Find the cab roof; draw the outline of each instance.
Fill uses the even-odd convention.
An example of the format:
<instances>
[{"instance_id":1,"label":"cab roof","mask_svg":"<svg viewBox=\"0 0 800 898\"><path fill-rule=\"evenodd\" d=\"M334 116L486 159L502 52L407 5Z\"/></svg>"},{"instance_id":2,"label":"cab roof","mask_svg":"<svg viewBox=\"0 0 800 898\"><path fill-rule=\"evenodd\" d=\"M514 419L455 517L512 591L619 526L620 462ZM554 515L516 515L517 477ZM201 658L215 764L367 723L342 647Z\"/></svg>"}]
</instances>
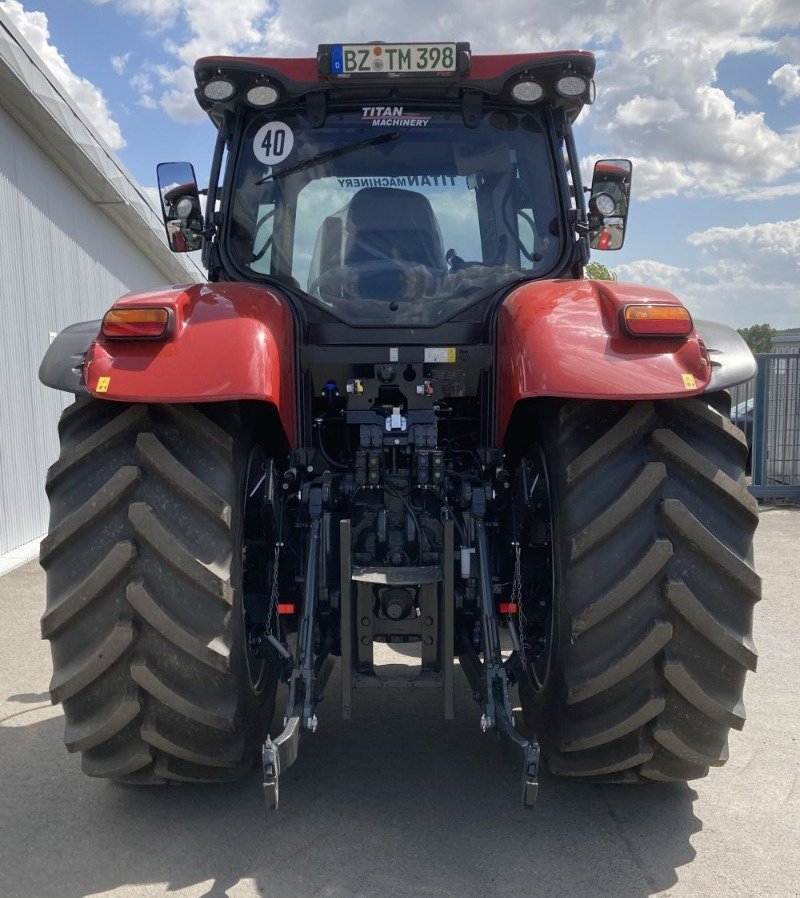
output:
<instances>
[{"instance_id":1,"label":"cab roof","mask_svg":"<svg viewBox=\"0 0 800 898\"><path fill-rule=\"evenodd\" d=\"M517 104L510 94L511 86L522 80L534 80L544 89L541 101L564 109L569 120L574 121L585 104L593 102L595 58L591 51L569 50L507 55L471 55L468 44L458 44L461 61L459 72L384 76L363 76L337 77L326 73L322 58L326 44L322 45L317 58L273 58L212 56L199 59L195 64L196 98L217 127L222 121L225 111L246 102L247 91L258 84L269 84L277 89L280 98L268 108L273 109L305 98L307 105L323 116L326 104L401 99L463 102L466 108L468 97L479 109L484 97ZM566 75L577 75L586 80L587 88L581 96L565 97L556 90L556 82ZM209 101L202 88L214 79L226 79L235 86L232 95L224 101ZM519 103L520 107L535 105Z\"/></svg>"}]
</instances>

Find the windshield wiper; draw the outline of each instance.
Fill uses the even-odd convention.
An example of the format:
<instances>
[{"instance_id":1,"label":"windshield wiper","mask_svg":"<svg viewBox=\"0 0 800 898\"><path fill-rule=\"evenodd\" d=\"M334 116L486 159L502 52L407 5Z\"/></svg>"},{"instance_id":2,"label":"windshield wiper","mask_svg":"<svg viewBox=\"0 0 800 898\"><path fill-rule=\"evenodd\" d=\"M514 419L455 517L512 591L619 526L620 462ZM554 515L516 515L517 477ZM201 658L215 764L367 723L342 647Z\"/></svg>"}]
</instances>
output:
<instances>
[{"instance_id":1,"label":"windshield wiper","mask_svg":"<svg viewBox=\"0 0 800 898\"><path fill-rule=\"evenodd\" d=\"M256 185L261 185L271 180L275 180L318 165L368 146L389 142L400 137L400 131L393 131L380 134L368 139L339 147L317 154L286 169L268 175L256 181Z\"/></svg>"}]
</instances>

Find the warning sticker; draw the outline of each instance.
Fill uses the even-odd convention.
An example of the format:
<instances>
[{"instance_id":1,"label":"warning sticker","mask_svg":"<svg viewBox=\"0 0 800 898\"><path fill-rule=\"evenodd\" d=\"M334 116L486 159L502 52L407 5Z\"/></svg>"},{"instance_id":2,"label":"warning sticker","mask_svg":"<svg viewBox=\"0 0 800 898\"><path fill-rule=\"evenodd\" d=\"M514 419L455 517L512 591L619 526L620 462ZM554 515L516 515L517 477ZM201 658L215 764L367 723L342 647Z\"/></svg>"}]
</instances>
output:
<instances>
[{"instance_id":1,"label":"warning sticker","mask_svg":"<svg viewBox=\"0 0 800 898\"><path fill-rule=\"evenodd\" d=\"M98 378L96 389L96 393L104 393L108 391L110 384L111 379L110 376L102 376Z\"/></svg>"},{"instance_id":2,"label":"warning sticker","mask_svg":"<svg viewBox=\"0 0 800 898\"><path fill-rule=\"evenodd\" d=\"M258 161L266 165L274 165L286 159L292 151L294 143L294 136L290 127L282 122L274 121L263 126L256 132L253 143L254 154Z\"/></svg>"},{"instance_id":3,"label":"warning sticker","mask_svg":"<svg viewBox=\"0 0 800 898\"><path fill-rule=\"evenodd\" d=\"M450 347L432 348L426 347L424 350L424 362L429 363L456 363L456 347Z\"/></svg>"},{"instance_id":4,"label":"warning sticker","mask_svg":"<svg viewBox=\"0 0 800 898\"><path fill-rule=\"evenodd\" d=\"M682 373L682 378L684 386L687 390L692 390L697 389L696 381L694 376L690 373Z\"/></svg>"}]
</instances>

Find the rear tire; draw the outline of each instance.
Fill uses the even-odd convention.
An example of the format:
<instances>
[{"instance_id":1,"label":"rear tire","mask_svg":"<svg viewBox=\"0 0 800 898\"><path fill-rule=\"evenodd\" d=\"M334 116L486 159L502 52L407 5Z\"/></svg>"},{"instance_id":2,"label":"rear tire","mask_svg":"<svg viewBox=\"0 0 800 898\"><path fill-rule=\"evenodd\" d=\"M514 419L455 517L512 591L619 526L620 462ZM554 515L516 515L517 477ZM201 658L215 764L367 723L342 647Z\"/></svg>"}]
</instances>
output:
<instances>
[{"instance_id":1,"label":"rear tire","mask_svg":"<svg viewBox=\"0 0 800 898\"><path fill-rule=\"evenodd\" d=\"M742 729L745 717L742 695L746 670L755 670L757 656L751 637L753 605L760 598L760 581L752 566L752 541L758 518L757 504L743 484L748 447L742 433L728 420L724 394L656 403L568 402L561 407L545 440L554 494L557 633L553 677L544 695L523 680L520 690L525 720L543 742L551 771L557 775L618 781L687 780L701 777L728 758L727 735L731 727Z\"/></svg>"},{"instance_id":2,"label":"rear tire","mask_svg":"<svg viewBox=\"0 0 800 898\"><path fill-rule=\"evenodd\" d=\"M67 749L81 754L85 774L129 782L222 781L239 777L251 770L274 710L276 679L272 672L258 685L248 675L242 589L242 529L244 485L252 443L240 427L236 405L132 405L82 398L65 411L59 424L61 454L48 473L47 488L51 506L50 528L41 548L41 563L47 574L47 608L42 620L42 635L51 642L54 672L50 687L52 701L64 705Z\"/></svg>"}]
</instances>

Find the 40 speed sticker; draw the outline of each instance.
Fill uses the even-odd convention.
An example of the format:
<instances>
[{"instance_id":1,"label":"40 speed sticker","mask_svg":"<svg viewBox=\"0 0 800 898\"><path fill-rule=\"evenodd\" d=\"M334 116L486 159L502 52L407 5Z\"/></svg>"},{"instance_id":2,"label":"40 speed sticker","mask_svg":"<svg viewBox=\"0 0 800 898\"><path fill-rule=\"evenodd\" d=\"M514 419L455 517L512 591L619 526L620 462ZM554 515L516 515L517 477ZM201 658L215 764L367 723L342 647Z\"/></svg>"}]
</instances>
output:
<instances>
[{"instance_id":1,"label":"40 speed sticker","mask_svg":"<svg viewBox=\"0 0 800 898\"><path fill-rule=\"evenodd\" d=\"M263 126L256 132L253 142L253 152L258 161L266 165L274 165L286 159L292 151L294 143L294 137L291 129L286 123L274 121Z\"/></svg>"}]
</instances>

